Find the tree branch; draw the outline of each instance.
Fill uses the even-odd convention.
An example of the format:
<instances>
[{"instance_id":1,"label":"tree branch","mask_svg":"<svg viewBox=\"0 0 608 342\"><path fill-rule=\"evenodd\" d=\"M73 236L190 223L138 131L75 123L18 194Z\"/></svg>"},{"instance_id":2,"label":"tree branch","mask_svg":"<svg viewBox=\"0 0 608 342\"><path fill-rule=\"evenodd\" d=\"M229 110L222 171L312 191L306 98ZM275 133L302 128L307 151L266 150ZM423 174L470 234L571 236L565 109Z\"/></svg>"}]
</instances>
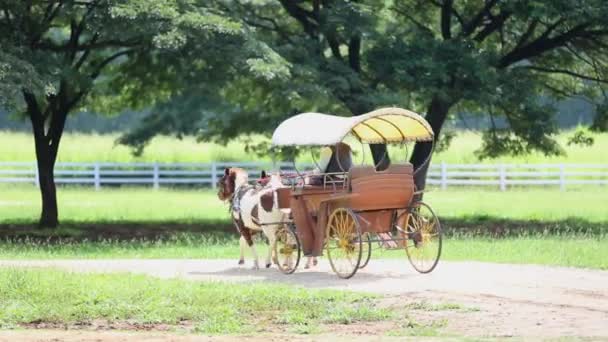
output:
<instances>
[{"instance_id":1,"label":"tree branch","mask_svg":"<svg viewBox=\"0 0 608 342\"><path fill-rule=\"evenodd\" d=\"M444 40L448 40L452 38L451 31L451 20L453 5L453 0L443 0L443 3L441 7L441 30Z\"/></svg>"},{"instance_id":2,"label":"tree branch","mask_svg":"<svg viewBox=\"0 0 608 342\"><path fill-rule=\"evenodd\" d=\"M76 70L79 70L81 66L82 66L84 62L90 54L91 52L90 48L89 50L84 51L74 66L75 71ZM91 41L93 43L98 39L99 35L98 33L95 33Z\"/></svg>"},{"instance_id":3,"label":"tree branch","mask_svg":"<svg viewBox=\"0 0 608 342\"><path fill-rule=\"evenodd\" d=\"M46 138L44 131L44 118L41 113L39 105L34 94L25 89L22 89L22 93L27 106L27 111L29 116L32 123L32 129L37 141L44 141Z\"/></svg>"},{"instance_id":4,"label":"tree branch","mask_svg":"<svg viewBox=\"0 0 608 342\"><path fill-rule=\"evenodd\" d=\"M73 50L80 51L94 49L112 48L125 47L132 47L136 46L140 43L138 38L134 38L126 41L116 40L112 39L98 42L93 42L86 44L76 46ZM48 42L42 42L38 44L39 49L57 52L64 52L72 50L69 44L63 45L55 45Z\"/></svg>"},{"instance_id":5,"label":"tree branch","mask_svg":"<svg viewBox=\"0 0 608 342\"><path fill-rule=\"evenodd\" d=\"M576 26L572 29L566 32L552 38L549 38L544 34L540 37L526 45L514 49L501 58L498 64L498 68L504 68L516 62L538 56L545 52L564 45L575 38L584 36L584 30L589 24L585 23Z\"/></svg>"},{"instance_id":6,"label":"tree branch","mask_svg":"<svg viewBox=\"0 0 608 342\"><path fill-rule=\"evenodd\" d=\"M511 15L511 12L507 11L503 11L497 16L492 18L490 23L484 26L484 27L473 39L478 42L482 42L486 37L490 35L497 30L501 29L506 21Z\"/></svg>"},{"instance_id":7,"label":"tree branch","mask_svg":"<svg viewBox=\"0 0 608 342\"><path fill-rule=\"evenodd\" d=\"M452 4L451 9L451 13L457 20L461 26L462 28L465 24L464 21L462 17L456 10ZM439 8L442 8L444 4L445 3L440 3L439 1L435 0L428 0L429 2Z\"/></svg>"},{"instance_id":8,"label":"tree branch","mask_svg":"<svg viewBox=\"0 0 608 342\"><path fill-rule=\"evenodd\" d=\"M490 10L495 6L498 0L488 0L483 8L475 15L473 19L463 27L462 36L468 36L474 32L479 26L482 22L484 18L487 14L490 14Z\"/></svg>"},{"instance_id":9,"label":"tree branch","mask_svg":"<svg viewBox=\"0 0 608 342\"><path fill-rule=\"evenodd\" d=\"M360 54L361 38L359 34L351 37L350 42L348 48L349 54L348 59L349 57L349 64L352 69L358 73L360 73L361 69L360 62Z\"/></svg>"},{"instance_id":10,"label":"tree branch","mask_svg":"<svg viewBox=\"0 0 608 342\"><path fill-rule=\"evenodd\" d=\"M515 47L516 49L520 47L525 43L527 42L527 41L534 32L536 28L539 23L539 19L534 19L530 24L524 33L520 38L517 43Z\"/></svg>"},{"instance_id":11,"label":"tree branch","mask_svg":"<svg viewBox=\"0 0 608 342\"><path fill-rule=\"evenodd\" d=\"M407 12L396 7L393 7L393 11L397 12L398 14L403 16L404 17L409 20L420 29L425 32L426 32L431 35L434 36L434 34L433 30L422 23L420 22Z\"/></svg>"},{"instance_id":12,"label":"tree branch","mask_svg":"<svg viewBox=\"0 0 608 342\"><path fill-rule=\"evenodd\" d=\"M601 83L608 84L608 80L582 74L574 72L569 70L563 69L556 69L548 68L537 66L524 66L520 68L528 69L534 71L546 73L551 73L568 75L577 78Z\"/></svg>"},{"instance_id":13,"label":"tree branch","mask_svg":"<svg viewBox=\"0 0 608 342\"><path fill-rule=\"evenodd\" d=\"M116 53L110 56L101 62L94 71L93 71L90 76L92 80L98 77L104 67L105 67L113 61L122 56L135 52L135 49L127 49L129 50L124 50Z\"/></svg>"},{"instance_id":14,"label":"tree branch","mask_svg":"<svg viewBox=\"0 0 608 342\"><path fill-rule=\"evenodd\" d=\"M331 50L334 57L335 57L339 60L342 60L343 58L340 51L339 47L340 43L339 42L335 36L334 32L328 32L330 33L326 33L326 37Z\"/></svg>"},{"instance_id":15,"label":"tree branch","mask_svg":"<svg viewBox=\"0 0 608 342\"><path fill-rule=\"evenodd\" d=\"M292 0L279 0L283 7L288 13L291 17L297 20L302 26L304 30L309 36L314 38L316 35L316 25L309 20L313 14L305 10L298 6L296 2Z\"/></svg>"}]
</instances>

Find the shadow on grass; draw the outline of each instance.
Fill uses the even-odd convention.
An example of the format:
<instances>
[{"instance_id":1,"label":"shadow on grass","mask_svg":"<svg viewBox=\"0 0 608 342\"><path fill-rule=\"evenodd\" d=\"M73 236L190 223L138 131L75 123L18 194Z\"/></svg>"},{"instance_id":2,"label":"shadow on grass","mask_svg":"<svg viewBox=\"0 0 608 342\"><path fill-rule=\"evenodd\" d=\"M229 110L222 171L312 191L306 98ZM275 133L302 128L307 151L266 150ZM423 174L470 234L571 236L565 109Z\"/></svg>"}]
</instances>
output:
<instances>
[{"instance_id":1,"label":"shadow on grass","mask_svg":"<svg viewBox=\"0 0 608 342\"><path fill-rule=\"evenodd\" d=\"M226 220L203 220L196 222L163 221L157 222L127 221L121 222L117 221L95 222L63 221L61 226L56 229L39 229L34 222L23 221L4 223L0 222L0 239L17 240L21 239L40 240L51 242L58 240L83 241L94 241L111 240L120 241L165 239L177 235L190 234L221 238L236 238L238 234L230 221ZM574 235L591 236L608 236L608 216L605 222L593 222L577 218L554 221L504 219L490 216L474 216L470 217L440 217L445 237L454 237L467 236L497 238L534 236L570 236Z\"/></svg>"},{"instance_id":2,"label":"shadow on grass","mask_svg":"<svg viewBox=\"0 0 608 342\"><path fill-rule=\"evenodd\" d=\"M500 218L489 216L477 216L453 218L440 218L444 232L447 237L456 236L468 236L501 238L531 236L569 236L573 235L592 236L604 236L608 235L608 213L605 221L599 222L590 221L579 218L569 218L562 220L549 221L547 220L519 220Z\"/></svg>"},{"instance_id":3,"label":"shadow on grass","mask_svg":"<svg viewBox=\"0 0 608 342\"><path fill-rule=\"evenodd\" d=\"M108 240L121 241L142 240L154 240L168 238L175 235L192 234L200 234L225 238L231 236L236 237L238 233L230 221L215 220L192 222L166 221L156 222L127 221L121 222L112 221L104 222L91 222L63 221L60 227L53 229L41 229L33 222L22 222L0 223L0 239L7 239L16 240L20 239L41 240L52 242L56 240L87 241L97 241Z\"/></svg>"}]
</instances>

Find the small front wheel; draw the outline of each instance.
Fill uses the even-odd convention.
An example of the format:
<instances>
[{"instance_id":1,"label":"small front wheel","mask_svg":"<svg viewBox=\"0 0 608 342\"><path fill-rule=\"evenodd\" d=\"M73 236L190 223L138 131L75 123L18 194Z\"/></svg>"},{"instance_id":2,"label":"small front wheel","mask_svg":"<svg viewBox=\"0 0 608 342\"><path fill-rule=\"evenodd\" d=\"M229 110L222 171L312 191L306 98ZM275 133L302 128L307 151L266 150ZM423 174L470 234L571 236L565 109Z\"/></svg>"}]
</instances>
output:
<instances>
[{"instance_id":1,"label":"small front wheel","mask_svg":"<svg viewBox=\"0 0 608 342\"><path fill-rule=\"evenodd\" d=\"M331 267L340 278L347 279L352 277L356 272L360 264L362 255L362 236L359 223L356 215L352 210L344 208L339 208L334 210L328 219L326 233L326 248Z\"/></svg>"},{"instance_id":2,"label":"small front wheel","mask_svg":"<svg viewBox=\"0 0 608 342\"><path fill-rule=\"evenodd\" d=\"M301 256L301 247L299 239L295 231L293 223L285 223L276 231L276 240L274 245L275 261L280 271L285 274L292 274L298 267Z\"/></svg>"}]
</instances>

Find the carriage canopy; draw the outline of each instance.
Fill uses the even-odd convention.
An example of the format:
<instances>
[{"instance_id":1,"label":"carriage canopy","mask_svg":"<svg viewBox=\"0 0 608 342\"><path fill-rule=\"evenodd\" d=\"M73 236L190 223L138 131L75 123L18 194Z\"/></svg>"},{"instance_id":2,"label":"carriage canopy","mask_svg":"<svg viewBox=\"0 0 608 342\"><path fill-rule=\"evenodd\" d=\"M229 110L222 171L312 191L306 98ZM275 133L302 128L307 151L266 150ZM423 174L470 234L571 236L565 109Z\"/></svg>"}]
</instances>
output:
<instances>
[{"instance_id":1,"label":"carriage canopy","mask_svg":"<svg viewBox=\"0 0 608 342\"><path fill-rule=\"evenodd\" d=\"M431 141L434 134L428 122L420 115L408 110L393 107L379 109L366 114L352 117L343 117L318 113L304 113L291 117L280 124L274 132L272 139L272 146L327 146L339 143L350 133L361 142L366 144L383 143L396 143L412 141Z\"/></svg>"}]
</instances>

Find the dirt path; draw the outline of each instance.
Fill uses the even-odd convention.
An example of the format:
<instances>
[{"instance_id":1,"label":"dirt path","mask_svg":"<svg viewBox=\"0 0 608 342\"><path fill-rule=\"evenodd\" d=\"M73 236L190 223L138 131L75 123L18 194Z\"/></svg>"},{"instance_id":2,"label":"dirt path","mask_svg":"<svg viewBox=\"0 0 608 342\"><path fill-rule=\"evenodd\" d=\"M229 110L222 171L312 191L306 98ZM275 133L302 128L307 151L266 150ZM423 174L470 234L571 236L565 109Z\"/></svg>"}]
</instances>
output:
<instances>
[{"instance_id":1,"label":"dirt path","mask_svg":"<svg viewBox=\"0 0 608 342\"><path fill-rule=\"evenodd\" d=\"M179 277L196 280L213 280L238 282L269 281L299 285L309 288L329 288L371 292L386 295L383 305L402 307L408 303L444 303L459 304L462 308L455 310L417 309L409 316L423 322L445 321L445 332L470 336L583 336L608 337L608 271L603 271L528 265L517 265L470 262L442 262L433 273L427 275L417 274L405 260L372 260L367 268L358 272L353 279L346 280L338 279L332 272L324 259L315 270L300 270L291 275L283 275L274 268L255 271L245 267L238 267L235 260L59 260L55 261L0 261L0 266L56 267L81 272L136 272L161 277Z\"/></svg>"}]
</instances>

